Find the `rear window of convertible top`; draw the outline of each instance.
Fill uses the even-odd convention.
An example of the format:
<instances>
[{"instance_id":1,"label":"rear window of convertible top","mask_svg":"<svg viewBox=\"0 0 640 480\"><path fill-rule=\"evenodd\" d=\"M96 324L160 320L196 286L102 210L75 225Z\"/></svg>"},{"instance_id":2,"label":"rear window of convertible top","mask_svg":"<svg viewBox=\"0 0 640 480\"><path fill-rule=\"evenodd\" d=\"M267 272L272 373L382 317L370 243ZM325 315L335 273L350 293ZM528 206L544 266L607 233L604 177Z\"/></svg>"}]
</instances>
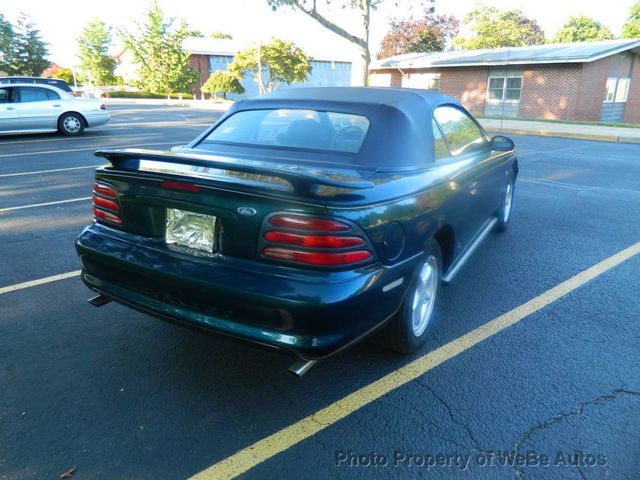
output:
<instances>
[{"instance_id":1,"label":"rear window of convertible top","mask_svg":"<svg viewBox=\"0 0 640 480\"><path fill-rule=\"evenodd\" d=\"M208 142L240 144L250 146L271 146L277 148L295 148L328 151L354 154L359 151L369 126L369 120L364 116L346 113L320 111L305 109L265 109L240 111L232 115L214 129L203 141Z\"/></svg>"}]
</instances>

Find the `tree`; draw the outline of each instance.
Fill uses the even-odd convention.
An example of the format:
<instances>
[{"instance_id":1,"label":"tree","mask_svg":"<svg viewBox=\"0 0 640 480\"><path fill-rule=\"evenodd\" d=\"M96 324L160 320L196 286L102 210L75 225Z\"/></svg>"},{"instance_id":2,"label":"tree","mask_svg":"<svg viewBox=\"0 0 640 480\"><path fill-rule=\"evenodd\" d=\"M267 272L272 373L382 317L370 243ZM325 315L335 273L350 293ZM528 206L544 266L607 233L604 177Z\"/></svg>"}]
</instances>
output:
<instances>
[{"instance_id":1,"label":"tree","mask_svg":"<svg viewBox=\"0 0 640 480\"><path fill-rule=\"evenodd\" d=\"M1 13L0 15L0 73L7 73L10 69L12 59L14 35L13 26Z\"/></svg>"},{"instance_id":2,"label":"tree","mask_svg":"<svg viewBox=\"0 0 640 480\"><path fill-rule=\"evenodd\" d=\"M244 88L241 84L238 75L230 71L221 71L221 70L213 73L201 88L203 92L209 93L214 95L218 93L222 93L225 100L228 93L236 93L240 94L245 92Z\"/></svg>"},{"instance_id":3,"label":"tree","mask_svg":"<svg viewBox=\"0 0 640 480\"><path fill-rule=\"evenodd\" d=\"M390 30L383 39L378 54L378 59L402 54L418 52L432 52L443 51L453 36L457 35L459 27L459 21L452 16L426 14L421 20L401 20L393 19L390 23Z\"/></svg>"},{"instance_id":4,"label":"tree","mask_svg":"<svg viewBox=\"0 0 640 480\"><path fill-rule=\"evenodd\" d=\"M64 80L68 85L74 85L74 80L73 71L68 68L63 68L56 64L52 64L51 66L42 72L41 76L47 78L56 78Z\"/></svg>"},{"instance_id":5,"label":"tree","mask_svg":"<svg viewBox=\"0 0 640 480\"><path fill-rule=\"evenodd\" d=\"M364 65L363 66L363 81L365 86L368 82L368 68L371 58L369 44L369 36L371 13L384 0L323 0L325 5L339 6L342 13L346 8L354 9L359 17L359 31L356 35L350 32L339 24L320 12L317 8L317 0L267 0L268 4L275 10L281 7L290 7L305 14L316 21L321 25L359 47Z\"/></svg>"},{"instance_id":6,"label":"tree","mask_svg":"<svg viewBox=\"0 0 640 480\"><path fill-rule=\"evenodd\" d=\"M589 17L582 15L575 17L570 17L563 27L557 32L553 39L552 43L589 42L587 41L608 40L614 38L612 32L608 27Z\"/></svg>"},{"instance_id":7,"label":"tree","mask_svg":"<svg viewBox=\"0 0 640 480\"><path fill-rule=\"evenodd\" d=\"M622 38L640 38L640 1L637 1L631 8L627 22L623 25Z\"/></svg>"},{"instance_id":8,"label":"tree","mask_svg":"<svg viewBox=\"0 0 640 480\"><path fill-rule=\"evenodd\" d=\"M274 91L282 83L290 84L294 82L304 82L311 71L310 61L303 51L294 44L277 38L272 38L270 42L261 45L260 54L262 72L258 75L258 50L257 46L248 49L237 53L227 69L239 78L249 75L255 78L256 82L262 82L263 88L268 92ZM267 83L263 82L265 69L267 74Z\"/></svg>"},{"instance_id":9,"label":"tree","mask_svg":"<svg viewBox=\"0 0 640 480\"><path fill-rule=\"evenodd\" d=\"M48 67L50 63L47 59L48 51L47 45L41 38L40 31L36 28L27 15L21 13L14 28L13 43L12 47L13 51L9 73L16 75L33 76L38 76Z\"/></svg>"},{"instance_id":10,"label":"tree","mask_svg":"<svg viewBox=\"0 0 640 480\"><path fill-rule=\"evenodd\" d=\"M232 35L231 35L227 33L218 31L214 31L208 35L209 38L220 39L224 39L231 40L233 39Z\"/></svg>"},{"instance_id":11,"label":"tree","mask_svg":"<svg viewBox=\"0 0 640 480\"><path fill-rule=\"evenodd\" d=\"M146 20L143 24L136 22L137 31L133 33L124 30L120 32L125 47L132 53L134 60L138 65L139 83L143 90L168 96L174 92L184 92L198 79L198 75L189 65L189 59L190 53L182 50L182 42L191 32L183 19L176 25L176 18L165 19L164 14L155 0L146 14Z\"/></svg>"},{"instance_id":12,"label":"tree","mask_svg":"<svg viewBox=\"0 0 640 480\"><path fill-rule=\"evenodd\" d=\"M113 73L116 63L115 59L109 55L108 51L112 41L111 28L106 25L104 21L96 20L90 22L86 25L80 38L78 38L78 44L79 48L78 53L81 68L90 73L90 77L93 83L98 86L111 85L116 81Z\"/></svg>"},{"instance_id":13,"label":"tree","mask_svg":"<svg viewBox=\"0 0 640 480\"><path fill-rule=\"evenodd\" d=\"M516 9L502 10L491 6L479 5L466 16L463 23L474 32L473 36L466 38L460 37L455 40L456 44L464 49L477 49L488 48L511 47L541 44L545 42L544 32L535 20L525 17L521 11Z\"/></svg>"}]
</instances>

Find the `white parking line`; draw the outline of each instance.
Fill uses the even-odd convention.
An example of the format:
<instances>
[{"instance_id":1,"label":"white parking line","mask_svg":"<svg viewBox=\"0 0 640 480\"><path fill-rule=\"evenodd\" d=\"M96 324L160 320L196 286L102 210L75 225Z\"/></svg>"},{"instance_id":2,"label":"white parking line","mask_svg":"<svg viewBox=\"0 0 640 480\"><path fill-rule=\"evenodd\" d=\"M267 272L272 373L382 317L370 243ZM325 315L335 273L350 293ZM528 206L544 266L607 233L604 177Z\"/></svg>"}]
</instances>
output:
<instances>
[{"instance_id":1,"label":"white parking line","mask_svg":"<svg viewBox=\"0 0 640 480\"><path fill-rule=\"evenodd\" d=\"M0 146L4 145L15 144L21 144L39 143L48 142L71 141L92 140L96 138L101 138L103 137L85 136L83 137L75 137L53 138L44 139L28 140L0 141ZM122 135L118 135L118 138L132 137L136 137L140 138L147 137L162 136L162 133L154 133L152 134L138 134ZM99 131L105 131L109 129L103 129Z\"/></svg>"},{"instance_id":2,"label":"white parking line","mask_svg":"<svg viewBox=\"0 0 640 480\"><path fill-rule=\"evenodd\" d=\"M23 176L39 174L59 172L65 171L87 169L99 168L102 164L99 165L84 166L78 167L74 167L55 169L35 171L24 172L4 174L0 174L0 178L7 177Z\"/></svg>"},{"instance_id":3,"label":"white parking line","mask_svg":"<svg viewBox=\"0 0 640 480\"><path fill-rule=\"evenodd\" d=\"M76 271L68 272L63 274L55 275L35 280L25 282L4 287L0 287L0 295L19 290L48 283L79 276L82 271L78 270Z\"/></svg>"},{"instance_id":4,"label":"white parking line","mask_svg":"<svg viewBox=\"0 0 640 480\"><path fill-rule=\"evenodd\" d=\"M0 209L0 213L6 212L26 209L38 207L48 206L62 204L77 202L82 201L89 200L93 197L89 196L90 197L80 197L76 198L57 201L26 205L6 208Z\"/></svg>"},{"instance_id":5,"label":"white parking line","mask_svg":"<svg viewBox=\"0 0 640 480\"><path fill-rule=\"evenodd\" d=\"M173 145L180 144L180 141L173 141L175 142L151 143L146 143L131 145L103 145L71 149L57 150L43 151L20 153L0 154L0 157L4 158L9 157L13 157L54 154L84 151L89 151L106 148L122 148L146 146L161 145Z\"/></svg>"}]
</instances>

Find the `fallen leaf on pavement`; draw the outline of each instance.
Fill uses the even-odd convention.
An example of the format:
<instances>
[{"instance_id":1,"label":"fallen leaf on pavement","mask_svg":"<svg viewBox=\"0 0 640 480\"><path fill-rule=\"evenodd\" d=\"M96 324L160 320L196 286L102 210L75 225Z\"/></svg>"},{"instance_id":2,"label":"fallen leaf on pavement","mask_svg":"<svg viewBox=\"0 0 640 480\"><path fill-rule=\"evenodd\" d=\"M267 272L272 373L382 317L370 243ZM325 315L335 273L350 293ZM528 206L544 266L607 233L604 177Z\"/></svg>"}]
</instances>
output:
<instances>
[{"instance_id":1,"label":"fallen leaf on pavement","mask_svg":"<svg viewBox=\"0 0 640 480\"><path fill-rule=\"evenodd\" d=\"M77 467L75 466L72 467L72 468L65 472L60 475L59 478L61 480L71 478L75 472Z\"/></svg>"}]
</instances>

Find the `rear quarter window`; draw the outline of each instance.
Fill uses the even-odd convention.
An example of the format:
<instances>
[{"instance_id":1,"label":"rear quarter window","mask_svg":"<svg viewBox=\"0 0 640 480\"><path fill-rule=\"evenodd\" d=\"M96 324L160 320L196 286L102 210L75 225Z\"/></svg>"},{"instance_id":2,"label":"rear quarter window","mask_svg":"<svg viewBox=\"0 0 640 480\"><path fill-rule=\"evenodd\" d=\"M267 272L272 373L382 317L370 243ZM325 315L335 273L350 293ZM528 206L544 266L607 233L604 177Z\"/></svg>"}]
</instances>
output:
<instances>
[{"instance_id":1,"label":"rear quarter window","mask_svg":"<svg viewBox=\"0 0 640 480\"><path fill-rule=\"evenodd\" d=\"M456 156L481 150L486 146L485 141L484 134L473 119L467 114L458 108L446 106L436 107L434 113L434 117L439 125L446 140L452 155Z\"/></svg>"}]
</instances>

